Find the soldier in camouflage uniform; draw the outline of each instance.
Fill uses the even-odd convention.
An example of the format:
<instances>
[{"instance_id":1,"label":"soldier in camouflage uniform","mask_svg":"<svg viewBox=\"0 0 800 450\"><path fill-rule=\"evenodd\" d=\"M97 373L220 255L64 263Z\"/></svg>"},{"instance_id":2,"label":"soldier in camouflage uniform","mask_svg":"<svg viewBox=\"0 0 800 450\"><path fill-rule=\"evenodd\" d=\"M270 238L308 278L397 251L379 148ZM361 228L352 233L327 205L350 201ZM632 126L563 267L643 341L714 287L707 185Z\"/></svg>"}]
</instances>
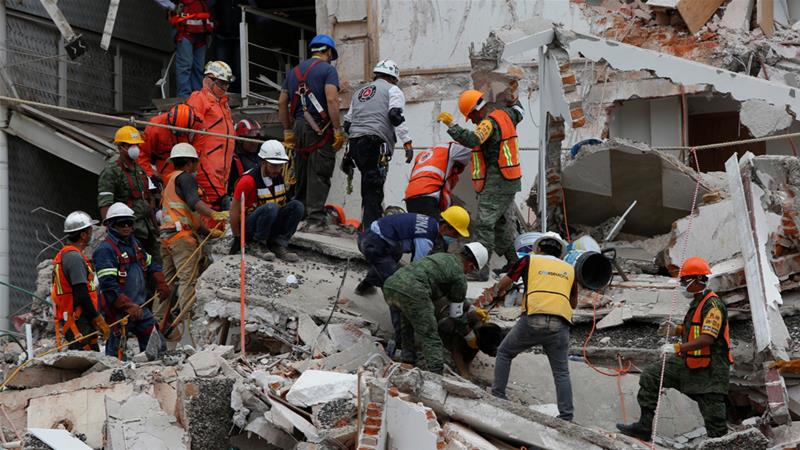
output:
<instances>
[{"instance_id":1,"label":"soldier in camouflage uniform","mask_svg":"<svg viewBox=\"0 0 800 450\"><path fill-rule=\"evenodd\" d=\"M403 344L402 349L403 362L416 363L415 345L407 345L415 342L422 347L425 364L421 368L440 374L443 369L443 355L444 347L438 332L438 323L433 302L446 297L451 304L450 315L455 318L463 315L463 303L467 289L467 282L465 274L482 267L488 259L486 249L479 243L470 243L463 247L461 254L439 253L422 258L400 269L385 281L383 288L385 300L389 305L400 309L402 316L401 332Z\"/></svg>"},{"instance_id":2,"label":"soldier in camouflage uniform","mask_svg":"<svg viewBox=\"0 0 800 450\"><path fill-rule=\"evenodd\" d=\"M154 205L148 177L137 161L139 154L139 144L143 143L139 132L133 126L123 126L116 132L115 139L119 152L119 158L113 162L109 162L99 176L98 185L98 207L104 220L108 209L113 203L119 202L124 203L134 210L135 215L134 232L135 236L140 242L145 250L160 266L161 256L153 205Z\"/></svg>"},{"instance_id":3,"label":"soldier in camouflage uniform","mask_svg":"<svg viewBox=\"0 0 800 450\"><path fill-rule=\"evenodd\" d=\"M466 129L453 123L453 116L448 112L441 113L436 119L448 126L448 133L457 143L478 150L473 150L473 186L478 194L478 206L477 221L475 229L476 239L486 247L490 255L494 250L499 254L505 254L511 264L517 259L513 250L513 237L509 231L507 212L512 205L515 194L521 190L521 170L519 162L516 126L523 118L523 110L517 101L511 107L498 107L491 111L480 92L473 90L467 90L459 97L459 108L463 115L477 125L474 131ZM486 265L480 274L471 274L468 278L484 281L488 279L490 266Z\"/></svg>"},{"instance_id":4,"label":"soldier in camouflage uniform","mask_svg":"<svg viewBox=\"0 0 800 450\"><path fill-rule=\"evenodd\" d=\"M730 352L730 340L726 306L715 293L707 288L708 276L712 273L708 264L703 258L691 257L685 261L681 270L681 290L685 297L693 299L682 324L674 327L666 322L659 330L662 334L681 336L681 343L663 345L661 351L667 355L663 379L663 388L675 388L697 402L709 437L720 437L727 433L725 398L728 394L730 365L734 362ZM645 368L640 378L640 388L637 398L641 411L641 419L631 424L617 424L617 428L623 433L650 442L655 408L658 400L661 366L660 361Z\"/></svg>"}]
</instances>

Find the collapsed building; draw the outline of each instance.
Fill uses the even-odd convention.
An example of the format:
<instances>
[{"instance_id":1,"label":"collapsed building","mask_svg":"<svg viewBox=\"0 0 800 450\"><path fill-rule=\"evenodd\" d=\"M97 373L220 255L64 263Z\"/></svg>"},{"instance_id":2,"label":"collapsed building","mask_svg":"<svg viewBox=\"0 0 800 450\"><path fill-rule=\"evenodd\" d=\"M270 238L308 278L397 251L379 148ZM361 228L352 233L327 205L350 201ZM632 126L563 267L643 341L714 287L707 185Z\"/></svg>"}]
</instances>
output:
<instances>
[{"instance_id":1,"label":"collapsed building","mask_svg":"<svg viewBox=\"0 0 800 450\"><path fill-rule=\"evenodd\" d=\"M517 202L519 230L538 227L536 216L545 210L548 228L573 238L592 236L613 264L614 277L598 291L582 290L573 331L570 366L577 405L574 425L554 418L554 397L543 354L520 354L511 376L510 401L492 398L483 387L491 383L494 359L480 353L470 366L470 380L453 371L442 377L390 361L382 345L391 329L387 308L379 294L363 298L352 293L363 267L353 238L298 234L296 239L305 259L293 265L246 256L245 315L241 314L238 258L224 256L225 241L209 249L214 261L199 280L183 346L163 354L132 353L129 364L83 352L55 353L14 371L25 357L23 344L4 343L4 391L0 393L0 435L6 448L134 448L159 445L163 448L363 448L368 449L649 448L614 431L614 424L637 417L638 368L659 360L656 326L667 319L680 319L688 306L676 297L674 276L686 256L703 255L713 266L712 286L728 307L734 353L729 400L730 435L720 441L706 439L697 405L675 390L665 391L656 444L659 448L795 448L800 442L800 378L770 368L770 362L797 358L795 339L800 338L800 241L797 223L800 174L793 136L738 144L742 140L796 132L796 39L792 2L777 2L771 19L758 8L763 2L731 0L706 13L680 7L682 2L565 1L565 5L531 2L510 8L508 26L499 26L482 42L457 34L457 39L475 43L462 67L421 67L404 78L413 130L426 130L414 144L431 144L445 136L429 124L439 111L451 109L459 91L472 85L497 102L517 91L536 126L520 131L523 148L543 150L546 172L541 185L535 177L535 152L528 152L522 163L531 168ZM368 75L369 61L405 43L392 33L417 33L411 48L430 46L430 36L419 30L377 29L380 18L399 13L391 2L318 2L318 28L345 42L341 58L365 62L347 65L343 77L353 88ZM407 168L395 160L387 187L387 203L400 204ZM492 321L507 330L520 314L512 299L492 311ZM441 16L462 9L462 5L444 4L435 12L416 4L408 14ZM48 296L51 265L41 264L38 296ZM48 310L35 309L28 320L46 330ZM477 8L463 12L465 28L488 11ZM474 199L466 181L456 192L467 205ZM546 45L549 66L543 71L535 51ZM468 298L477 298L485 284L470 283ZM341 191L332 199L352 211ZM428 57L425 51L408 56L411 61ZM359 35L376 37L377 49ZM53 347L45 336L36 347Z\"/></svg>"}]
</instances>

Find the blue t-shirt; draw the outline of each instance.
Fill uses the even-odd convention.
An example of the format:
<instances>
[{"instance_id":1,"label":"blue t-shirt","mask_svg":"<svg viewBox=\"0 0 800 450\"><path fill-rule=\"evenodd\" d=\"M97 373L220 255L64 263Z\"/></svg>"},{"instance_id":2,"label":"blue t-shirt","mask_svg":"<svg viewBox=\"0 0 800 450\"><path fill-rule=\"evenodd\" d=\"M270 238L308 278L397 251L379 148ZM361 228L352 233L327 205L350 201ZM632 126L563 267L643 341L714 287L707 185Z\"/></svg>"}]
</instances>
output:
<instances>
[{"instance_id":1,"label":"blue t-shirt","mask_svg":"<svg viewBox=\"0 0 800 450\"><path fill-rule=\"evenodd\" d=\"M306 84L312 92L323 109L327 112L327 102L324 90L325 85L333 85L339 88L339 83L338 74L335 68L331 65L323 60L316 58L310 58L301 62L298 66L301 74L305 73L313 61L321 61L307 73ZM282 88L287 91L289 95L290 108L294 99L298 84L298 80L295 73L295 69L293 67L287 74ZM317 121L321 120L320 116L310 99L306 98L306 105L308 110ZM298 118L303 116L302 104L298 98L294 118Z\"/></svg>"}]
</instances>

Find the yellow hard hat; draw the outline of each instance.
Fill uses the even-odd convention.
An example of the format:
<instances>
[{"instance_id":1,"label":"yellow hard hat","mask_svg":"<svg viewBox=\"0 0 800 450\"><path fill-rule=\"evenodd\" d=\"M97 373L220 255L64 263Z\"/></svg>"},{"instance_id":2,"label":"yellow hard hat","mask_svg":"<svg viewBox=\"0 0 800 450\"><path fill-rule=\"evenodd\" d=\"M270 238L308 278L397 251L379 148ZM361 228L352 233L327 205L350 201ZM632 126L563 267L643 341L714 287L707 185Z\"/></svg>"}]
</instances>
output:
<instances>
[{"instance_id":1,"label":"yellow hard hat","mask_svg":"<svg viewBox=\"0 0 800 450\"><path fill-rule=\"evenodd\" d=\"M483 99L483 94L477 90L467 90L460 95L458 103L460 112L467 118L472 111L481 109L486 103Z\"/></svg>"},{"instance_id":2,"label":"yellow hard hat","mask_svg":"<svg viewBox=\"0 0 800 450\"><path fill-rule=\"evenodd\" d=\"M118 129L115 134L114 141L116 143L139 144L144 142L141 137L140 132L136 128L132 126L127 125Z\"/></svg>"},{"instance_id":3,"label":"yellow hard hat","mask_svg":"<svg viewBox=\"0 0 800 450\"><path fill-rule=\"evenodd\" d=\"M459 233L462 237L469 237L469 231L470 217L468 212L463 207L457 206L451 206L441 213L441 217Z\"/></svg>"}]
</instances>

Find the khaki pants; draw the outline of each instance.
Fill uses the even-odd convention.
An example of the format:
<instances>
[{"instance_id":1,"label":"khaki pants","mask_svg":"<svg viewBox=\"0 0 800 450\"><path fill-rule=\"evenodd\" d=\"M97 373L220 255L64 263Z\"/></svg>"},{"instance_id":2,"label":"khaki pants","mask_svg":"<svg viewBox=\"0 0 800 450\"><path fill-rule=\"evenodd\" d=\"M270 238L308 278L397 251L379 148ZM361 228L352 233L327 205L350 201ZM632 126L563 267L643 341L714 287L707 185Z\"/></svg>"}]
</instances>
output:
<instances>
[{"instance_id":1,"label":"khaki pants","mask_svg":"<svg viewBox=\"0 0 800 450\"><path fill-rule=\"evenodd\" d=\"M186 309L195 292L195 284L199 275L202 252L196 250L198 246L197 241L193 238L181 238L169 243L162 241L161 251L163 260L163 272L166 280L169 281L178 273L175 280L178 284L177 297L177 303L180 309L175 315ZM159 326L168 311L168 299L159 299L159 303L155 310ZM180 334L172 333L169 340L180 339ZM173 281L171 288L174 290L175 286ZM184 319L192 317L188 314Z\"/></svg>"}]
</instances>

